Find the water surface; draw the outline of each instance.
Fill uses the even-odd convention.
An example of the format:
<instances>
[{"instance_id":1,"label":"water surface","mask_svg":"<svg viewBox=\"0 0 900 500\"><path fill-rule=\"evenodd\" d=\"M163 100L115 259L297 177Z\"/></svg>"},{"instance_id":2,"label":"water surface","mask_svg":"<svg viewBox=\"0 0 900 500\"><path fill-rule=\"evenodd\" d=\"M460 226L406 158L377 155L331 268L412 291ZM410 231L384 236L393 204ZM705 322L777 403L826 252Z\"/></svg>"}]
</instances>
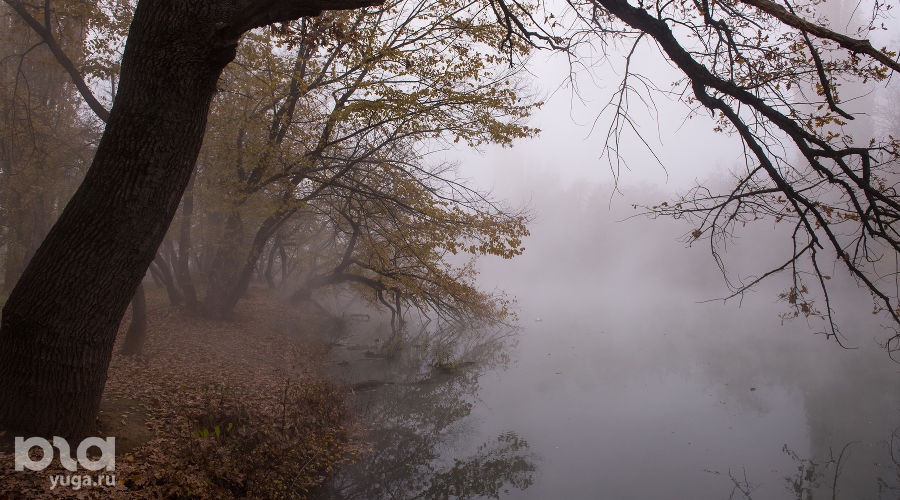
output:
<instances>
[{"instance_id":1,"label":"water surface","mask_svg":"<svg viewBox=\"0 0 900 500\"><path fill-rule=\"evenodd\" d=\"M331 483L332 498L598 498L791 499L795 498L900 499L900 367L877 344L888 336L866 298L835 276L839 318L848 350L816 333L820 325L800 319L782 323L785 304L777 301L778 280L737 301L700 303L725 291L717 268L702 250L684 248L676 241L684 227L642 220L620 223L622 211L600 216L592 199L562 196L534 201L543 209L524 257L515 262L483 264L483 282L504 288L519 298L519 327L514 337L482 344L472 338L454 354L456 369L435 369L434 345L411 334L390 359L382 357L388 334L373 322L356 324L334 350L334 374L358 388L352 400L370 426L371 451ZM777 258L778 240L759 230L735 254L738 268Z\"/></svg>"}]
</instances>

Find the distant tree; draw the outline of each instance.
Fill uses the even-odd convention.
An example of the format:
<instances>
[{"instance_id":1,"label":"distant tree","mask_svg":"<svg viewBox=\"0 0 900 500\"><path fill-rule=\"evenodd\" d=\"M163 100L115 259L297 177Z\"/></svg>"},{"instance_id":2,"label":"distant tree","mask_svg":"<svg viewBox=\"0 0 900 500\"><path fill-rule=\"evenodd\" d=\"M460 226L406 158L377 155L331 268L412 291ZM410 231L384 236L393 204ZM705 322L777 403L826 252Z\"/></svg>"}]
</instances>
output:
<instances>
[{"instance_id":1,"label":"distant tree","mask_svg":"<svg viewBox=\"0 0 900 500\"><path fill-rule=\"evenodd\" d=\"M74 190L89 163L97 133L79 113L80 98L62 67L55 61L52 53L24 20L5 4L0 4L0 123L0 230L4 236L0 247L3 251L0 295L5 295L11 290L43 239L62 206ZM59 44L75 55L83 52L83 20L75 16L67 16L58 22Z\"/></svg>"},{"instance_id":2,"label":"distant tree","mask_svg":"<svg viewBox=\"0 0 900 500\"><path fill-rule=\"evenodd\" d=\"M350 9L372 4L371 0L289 1L208 0L184 3L139 1L125 46L115 100L91 166L82 183L31 260L4 306L0 337L0 426L29 435L83 436L93 427L119 322L166 232L191 174L202 141L209 106L221 71L233 59L240 36L252 28L318 14L324 9ZM5 0L13 7L26 5L16 0Z\"/></svg>"}]
</instances>

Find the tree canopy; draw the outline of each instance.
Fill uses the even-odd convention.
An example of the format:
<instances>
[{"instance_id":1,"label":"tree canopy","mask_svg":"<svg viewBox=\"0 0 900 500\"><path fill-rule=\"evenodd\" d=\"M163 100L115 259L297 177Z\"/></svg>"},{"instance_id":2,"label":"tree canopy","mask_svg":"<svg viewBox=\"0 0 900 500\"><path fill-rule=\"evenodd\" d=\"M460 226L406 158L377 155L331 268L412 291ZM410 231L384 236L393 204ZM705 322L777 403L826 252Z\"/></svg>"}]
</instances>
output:
<instances>
[{"instance_id":1,"label":"tree canopy","mask_svg":"<svg viewBox=\"0 0 900 500\"><path fill-rule=\"evenodd\" d=\"M455 180L452 168L431 166L430 153L459 141L471 146L487 143L506 145L537 132L522 122L538 104L522 93L516 69L504 65L502 56L483 42L502 33L472 2L389 2L377 9L294 22L244 38L235 65L226 71L213 107L211 129L199 160L202 188L198 195L207 208L221 213L217 262L238 261L244 275L229 278L209 290L235 288L224 310L240 295L264 248L276 232L286 236L285 224L300 211L305 218L315 217L333 229L331 250L338 256L373 248L373 234L381 233L379 248L393 252L402 246L402 239L385 237L387 229L419 243L417 260L425 265L416 276L420 279L436 272L443 258L441 252L425 253L426 248L440 246L444 252L469 251L513 257L519 250L524 229L521 221L484 195ZM399 289L383 282L397 259L381 259L376 270L361 271L359 259L336 263L329 276L309 276L305 289L351 280L382 292ZM481 239L477 245L460 246L464 232ZM427 278L450 287L453 280L447 276ZM482 49L464 57L460 55L479 43ZM219 279L220 270L210 270L210 280ZM235 248L234 241L248 240L242 248ZM377 213L387 217L376 226ZM301 262L305 274L313 269ZM242 228L252 220L252 231Z\"/></svg>"}]
</instances>

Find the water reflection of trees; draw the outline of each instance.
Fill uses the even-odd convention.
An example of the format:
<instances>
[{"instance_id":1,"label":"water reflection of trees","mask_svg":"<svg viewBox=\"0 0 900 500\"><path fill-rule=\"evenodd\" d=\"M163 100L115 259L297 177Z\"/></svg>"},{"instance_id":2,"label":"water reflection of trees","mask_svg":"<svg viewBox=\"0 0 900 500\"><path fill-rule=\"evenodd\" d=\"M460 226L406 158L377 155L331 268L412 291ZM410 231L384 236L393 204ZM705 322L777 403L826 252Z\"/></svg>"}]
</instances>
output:
<instances>
[{"instance_id":1,"label":"water reflection of trees","mask_svg":"<svg viewBox=\"0 0 900 500\"><path fill-rule=\"evenodd\" d=\"M470 430L465 419L470 414L477 396L479 379L486 372L503 366L509 361L506 352L514 341L513 332L507 329L481 330L442 328L423 328L399 340L392 338L382 343L373 338L376 334L358 335L344 342L372 342L362 358L353 359L353 353L363 351L357 343L346 351L342 370L356 389L353 400L362 421L368 428L364 437L371 448L357 461L349 465L331 480L318 496L324 499L439 498L497 498L511 489L526 489L532 484L535 465L528 443L514 432L505 432L483 443L470 453L456 452L464 458L447 459L448 452Z\"/></svg>"},{"instance_id":2,"label":"water reflection of trees","mask_svg":"<svg viewBox=\"0 0 900 500\"><path fill-rule=\"evenodd\" d=\"M808 443L796 442L785 444L783 452L794 463L790 474L783 477L788 498L804 500L814 498L845 499L900 499L900 430L897 426L900 415L896 389L896 365L881 357L882 351L870 348L852 351L834 350L802 350L786 348L774 342L756 347L760 354L741 356L726 356L722 353L705 353L701 358L710 361L703 366L723 396L738 403L743 408L753 408L752 402L758 393L745 390L748 385L787 388L802 401L808 428ZM738 492L749 491L762 480L758 471L751 471L750 482L737 488ZM755 498L747 493L733 498Z\"/></svg>"},{"instance_id":3,"label":"water reflection of trees","mask_svg":"<svg viewBox=\"0 0 900 500\"><path fill-rule=\"evenodd\" d=\"M893 430L888 447L893 464L880 464L876 462L870 465L882 470L876 474L874 496L861 494L859 490L847 493L846 483L848 471L846 465L853 447L863 444L856 441L848 442L838 450L829 450L828 456L818 457L803 457L787 445L783 446L783 452L789 456L795 465L792 474L784 477L786 487L793 499L800 500L812 500L816 498L849 499L871 498L884 499L900 498L900 434L899 429ZM727 472L733 486L729 499L743 498L750 500L759 485L752 482L745 468L741 474L731 470ZM716 471L707 471L716 474L721 474Z\"/></svg>"}]
</instances>

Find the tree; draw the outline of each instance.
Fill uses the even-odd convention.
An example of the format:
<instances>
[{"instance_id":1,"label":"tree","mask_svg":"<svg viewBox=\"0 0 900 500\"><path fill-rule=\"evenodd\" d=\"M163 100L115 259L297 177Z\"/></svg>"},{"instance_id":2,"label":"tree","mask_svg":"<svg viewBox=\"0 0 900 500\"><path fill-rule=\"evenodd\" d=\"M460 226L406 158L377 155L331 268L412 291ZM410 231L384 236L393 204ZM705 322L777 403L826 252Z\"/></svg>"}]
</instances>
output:
<instances>
[{"instance_id":1,"label":"tree","mask_svg":"<svg viewBox=\"0 0 900 500\"><path fill-rule=\"evenodd\" d=\"M370 172L372 180L384 178L377 171L394 168L422 178L438 179L423 167L425 155L450 142L509 144L515 139L534 135L537 131L521 123L538 104L522 97L516 68L504 67L502 56L485 43L503 34L473 1L426 2L389 1L379 8L350 13L335 13L312 20L297 22L244 38L234 70L226 70L211 115L212 128L201 153L198 198L209 213L204 230L205 276L208 283L204 311L213 317L227 317L243 293L268 241L297 211L328 193L331 187L352 176L366 188L364 172ZM380 186L372 186L370 192L384 194ZM424 185L409 184L409 189L425 189Z\"/></svg>"},{"instance_id":2,"label":"tree","mask_svg":"<svg viewBox=\"0 0 900 500\"><path fill-rule=\"evenodd\" d=\"M5 247L4 264L0 294L4 296L10 291L58 214L58 209L70 195L87 166L96 136L94 130L78 115L78 94L68 83L68 75L54 62L52 54L28 25L3 3L0 7L0 24L3 32L0 36L0 91L0 200L0 223L4 236L1 247ZM65 16L58 24L60 41L71 54L82 52L81 19L76 16Z\"/></svg>"},{"instance_id":3,"label":"tree","mask_svg":"<svg viewBox=\"0 0 900 500\"><path fill-rule=\"evenodd\" d=\"M10 290L58 214L57 210L71 194L84 172L95 136L95 127L79 113L79 101L82 97L97 119L104 123L110 113L81 80L82 74L68 57L75 55L89 71L87 76L95 79L108 77L115 82L114 64L98 61L108 54L94 43L94 53L86 54L85 39L99 35L94 28L102 23L104 33L114 36L121 27L102 14L101 5L66 4L55 10L48 1L43 7L44 21L39 23L23 5L13 4L7 20L8 46L14 51L3 58L9 71L3 73L10 79L4 87L13 91L4 104L6 121L10 124L4 135L2 185L5 189L3 199L7 237L4 276L4 287ZM140 285L132 301L133 314L122 351L128 354L140 354L146 334L145 298ZM73 85L67 71L73 72L78 81ZM114 17L121 14L121 8L109 13ZM104 38L106 51L113 46Z\"/></svg>"},{"instance_id":4,"label":"tree","mask_svg":"<svg viewBox=\"0 0 900 500\"><path fill-rule=\"evenodd\" d=\"M0 424L34 433L70 435L87 432L99 402L116 327L175 213L197 157L217 79L234 54L239 37L252 28L317 14L323 9L349 9L371 4L370 0L290 1L207 0L178 5L143 2L137 6L122 60L121 79L105 132L86 178L31 261L7 301L0 330ZM837 262L873 293L880 310L900 324L895 294L885 285L875 261L880 245L892 252L900 251L900 240L892 226L900 209L890 170L899 153L892 137L860 147L833 129L847 119L836 91L837 78L882 79L900 68L892 52L876 50L867 39L840 34L815 17L814 3L781 6L766 0L674 2L633 6L624 0L569 1L574 27L565 37L553 34L558 21L516 1L493 0L489 4L507 35L502 45L512 57L522 43L541 43L556 48L571 47L590 39L604 44L612 39L651 40L686 76L685 94L714 114L747 145L750 178L766 179L763 186L741 181L725 200L746 208L751 201L779 204L766 196L779 193L788 203L781 212L795 218L798 249L782 269L790 269L801 258L810 258L813 274L826 295L826 315L835 333L824 275L818 264L818 253L828 247ZM799 78L817 82L819 108L804 105L804 94L787 86ZM806 171L797 171L777 143L786 137L804 158ZM797 275L793 302L804 304L804 289ZM849 238L837 232L835 225L847 223L857 228ZM900 347L900 334L891 338L889 349ZM714 216L723 203L713 203L708 210ZM875 21L883 9L877 4Z\"/></svg>"},{"instance_id":5,"label":"tree","mask_svg":"<svg viewBox=\"0 0 900 500\"><path fill-rule=\"evenodd\" d=\"M326 196L311 203L309 215L331 234L300 267L305 277L294 297L303 299L319 288L349 283L365 290L373 303L382 305L391 311L393 331L400 334L404 325L403 307L408 306L445 322L470 328L501 323L510 317L509 301L501 295L481 292L475 284L477 273L471 259L460 266L448 263L448 256L462 254L473 256L493 255L509 259L522 253L522 239L528 235L525 216L502 208L479 193L447 181L448 170L437 167L425 178L414 169L403 169L389 163L381 168L355 172L336 181Z\"/></svg>"},{"instance_id":6,"label":"tree","mask_svg":"<svg viewBox=\"0 0 900 500\"><path fill-rule=\"evenodd\" d=\"M629 98L651 99L660 94L677 96L694 110L705 109L715 121L717 130L738 136L745 149L746 164L730 190L718 194L702 186L675 201L647 207L651 214L690 218L696 225L688 240L707 238L715 259L722 267L721 246L741 225L758 221L791 224L792 251L780 265L733 287L735 297L771 275L784 271L790 273L792 286L781 295L793 309L790 316L823 317L827 336L840 340L828 283L832 275L825 268L829 261L843 268L874 299L875 311L889 316L895 331L885 345L891 355L900 349L900 302L894 256L900 251L900 238L896 226L900 213L900 200L896 187L900 144L895 136L857 137L846 127L850 121L871 118L846 111L839 91L843 82L869 86L868 90L900 70L896 52L875 48L867 37L873 30L888 29L881 23L890 6L874 3L869 20L852 36L830 26L819 1L728 0L720 3L700 0L632 4L625 0L568 0L567 12L545 13L513 1L493 1L498 20L509 29L509 37L576 53L584 44L604 50L609 43L620 42L630 48L625 59L625 73L615 97L609 102L614 116L605 147L618 173L618 140L626 130L636 130L628 111ZM661 90L661 83L633 72L631 62L640 44L649 43L685 76L670 90ZM818 287L824 306L817 310L809 288Z\"/></svg>"},{"instance_id":7,"label":"tree","mask_svg":"<svg viewBox=\"0 0 900 500\"><path fill-rule=\"evenodd\" d=\"M0 424L12 431L33 435L79 436L90 432L98 408L118 324L166 232L193 169L205 128L208 110L220 73L233 57L241 34L256 27L319 14L324 9L350 9L372 4L369 0L269 1L209 0L185 3L140 1L135 11L122 60L119 84L104 134L84 180L26 268L4 307L0 335Z\"/></svg>"}]
</instances>

